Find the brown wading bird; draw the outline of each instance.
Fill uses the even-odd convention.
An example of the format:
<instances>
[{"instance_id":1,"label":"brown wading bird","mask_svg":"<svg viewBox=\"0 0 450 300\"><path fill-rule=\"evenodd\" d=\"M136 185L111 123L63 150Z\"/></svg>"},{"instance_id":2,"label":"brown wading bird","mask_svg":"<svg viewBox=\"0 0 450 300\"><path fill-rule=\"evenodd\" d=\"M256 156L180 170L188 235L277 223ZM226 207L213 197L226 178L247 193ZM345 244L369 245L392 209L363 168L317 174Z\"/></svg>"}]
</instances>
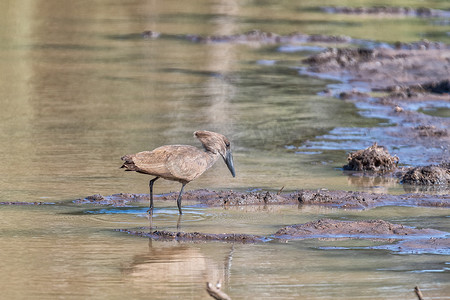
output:
<instances>
[{"instance_id":1,"label":"brown wading bird","mask_svg":"<svg viewBox=\"0 0 450 300\"><path fill-rule=\"evenodd\" d=\"M153 185L155 181L161 177L165 179L180 182L182 186L177 199L177 204L180 215L182 214L181 205L181 198L185 185L198 177L208 169L222 156L233 177L235 177L235 173L229 140L224 135L209 131L195 131L194 136L199 139L203 146L204 151L193 146L185 145L167 145L159 147L151 151L145 151L134 154L126 155L121 158L124 162L121 168L125 168L126 170L156 176L149 181L150 193L150 201L149 212L152 213L153 209Z\"/></svg>"}]
</instances>

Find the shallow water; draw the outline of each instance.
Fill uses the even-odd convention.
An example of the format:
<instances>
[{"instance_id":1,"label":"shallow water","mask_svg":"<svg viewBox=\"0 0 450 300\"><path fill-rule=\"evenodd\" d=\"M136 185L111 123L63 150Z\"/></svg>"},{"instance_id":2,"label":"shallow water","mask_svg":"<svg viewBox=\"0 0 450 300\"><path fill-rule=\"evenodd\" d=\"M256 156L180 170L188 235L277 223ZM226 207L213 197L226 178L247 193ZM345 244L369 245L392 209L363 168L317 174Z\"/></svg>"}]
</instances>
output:
<instances>
[{"instance_id":1,"label":"shallow water","mask_svg":"<svg viewBox=\"0 0 450 300\"><path fill-rule=\"evenodd\" d=\"M384 250L361 249L375 242L302 240L284 244L236 245L217 243L180 243L154 242L113 231L119 228L135 228L148 226L144 207L101 210L70 205L70 200L98 193L106 195L120 192L147 193L148 183L146 176L119 171L121 155L174 143L198 145L192 136L193 130L206 129L222 132L232 140L237 174L234 180L221 162L187 188L238 189L277 189L320 188L404 193L403 187L391 180L344 176L340 168L346 161L346 152L371 143L369 131L378 139L377 127L390 123L370 108L318 95L327 86L338 81L310 77L299 72L300 60L320 48L266 45L195 44L175 37L180 34L232 34L257 29L284 34L296 31L312 34L345 34L354 38L380 42L415 41L422 38L450 42L445 20L409 18L384 18L325 14L316 7L333 3L328 1L286 1L281 4L246 1L183 1L184 5L165 1L1 1L0 6L0 104L0 151L4 175L0 180L0 201L53 202L53 206L0 206L0 289L4 298L155 298L206 298L204 283L221 278L228 293L235 298L381 298L389 299L410 298L413 286L419 284L426 296L445 298L450 292L445 284L448 267L448 255L402 255ZM186 231L255 233L268 235L285 225L305 222L325 216L353 219L380 218L412 226L433 228L448 231L448 210L417 208L385 208L362 212L290 207L248 208L226 210L186 207L181 227ZM178 217L176 207L158 202L153 225L175 231ZM445 3L438 1L406 1L395 4L444 8ZM155 188L157 193L179 190L179 184L159 181ZM363 137L334 144L328 140L335 135L359 134ZM143 39L139 34L145 30L162 32L167 35L155 40ZM427 107L417 107L425 113L447 116Z\"/></svg>"}]
</instances>

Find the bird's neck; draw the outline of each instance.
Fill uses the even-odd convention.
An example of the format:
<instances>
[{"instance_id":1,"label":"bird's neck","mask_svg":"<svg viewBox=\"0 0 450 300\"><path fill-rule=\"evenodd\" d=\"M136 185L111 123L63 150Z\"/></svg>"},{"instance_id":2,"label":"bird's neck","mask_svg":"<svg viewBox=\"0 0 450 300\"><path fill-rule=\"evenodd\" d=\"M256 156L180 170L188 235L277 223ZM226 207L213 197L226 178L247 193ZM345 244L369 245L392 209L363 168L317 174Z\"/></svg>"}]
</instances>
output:
<instances>
[{"instance_id":1,"label":"bird's neck","mask_svg":"<svg viewBox=\"0 0 450 300\"><path fill-rule=\"evenodd\" d=\"M214 153L208 150L205 150L205 155L207 162L208 168L210 167L219 159L220 155L219 153Z\"/></svg>"}]
</instances>

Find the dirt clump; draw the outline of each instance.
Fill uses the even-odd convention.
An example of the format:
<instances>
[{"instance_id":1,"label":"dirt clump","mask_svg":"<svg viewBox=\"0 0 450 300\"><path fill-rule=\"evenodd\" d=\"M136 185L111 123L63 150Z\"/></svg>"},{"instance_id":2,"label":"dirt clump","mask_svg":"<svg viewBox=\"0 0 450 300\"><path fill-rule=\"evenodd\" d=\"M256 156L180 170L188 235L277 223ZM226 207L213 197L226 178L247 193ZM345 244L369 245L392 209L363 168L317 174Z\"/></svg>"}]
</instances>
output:
<instances>
[{"instance_id":1,"label":"dirt clump","mask_svg":"<svg viewBox=\"0 0 450 300\"><path fill-rule=\"evenodd\" d=\"M398 164L399 160L397 156L391 156L386 148L382 146L378 146L376 142L373 145L365 149L350 153L348 156L348 165L343 166L344 170L363 171L383 172L390 171L396 168Z\"/></svg>"},{"instance_id":2,"label":"dirt clump","mask_svg":"<svg viewBox=\"0 0 450 300\"><path fill-rule=\"evenodd\" d=\"M327 219L322 219L302 224L286 226L282 228L275 233L275 236L282 237L286 236L299 238L300 237L335 237L387 237L422 236L442 235L446 233L437 230L429 229L418 229L388 222L383 220L346 221Z\"/></svg>"},{"instance_id":3,"label":"dirt clump","mask_svg":"<svg viewBox=\"0 0 450 300\"><path fill-rule=\"evenodd\" d=\"M439 165L422 166L411 168L402 176L401 182L405 184L418 185L450 185L450 163L443 163Z\"/></svg>"}]
</instances>

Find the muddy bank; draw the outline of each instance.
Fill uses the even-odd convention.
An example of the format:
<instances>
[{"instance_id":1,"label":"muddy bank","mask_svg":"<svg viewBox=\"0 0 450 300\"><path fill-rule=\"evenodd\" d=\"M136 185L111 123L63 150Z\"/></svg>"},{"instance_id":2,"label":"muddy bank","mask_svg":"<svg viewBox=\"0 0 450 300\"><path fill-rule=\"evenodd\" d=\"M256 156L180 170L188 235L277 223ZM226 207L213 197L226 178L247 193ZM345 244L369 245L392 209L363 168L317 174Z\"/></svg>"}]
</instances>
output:
<instances>
[{"instance_id":1,"label":"muddy bank","mask_svg":"<svg viewBox=\"0 0 450 300\"><path fill-rule=\"evenodd\" d=\"M119 207L128 205L132 203L140 202L144 201L148 201L150 195L141 194L119 193L108 196L97 194L74 200L73 203L78 204L84 204L105 205L109 205Z\"/></svg>"},{"instance_id":2,"label":"muddy bank","mask_svg":"<svg viewBox=\"0 0 450 300\"><path fill-rule=\"evenodd\" d=\"M210 241L217 241L239 243L254 243L263 242L270 239L261 236L246 234L229 234L225 233L221 234L214 234L195 232L190 233L186 232L177 232L153 230L148 229L148 232L124 229L120 229L115 231L117 231L126 233L132 235L150 238L154 240L179 241L189 242Z\"/></svg>"},{"instance_id":3,"label":"muddy bank","mask_svg":"<svg viewBox=\"0 0 450 300\"><path fill-rule=\"evenodd\" d=\"M447 237L449 233L432 229L418 229L399 224L395 224L382 220L352 221L344 221L328 219L319 219L319 220L306 223L286 226L278 230L275 234L268 236L262 236L247 234L214 234L195 232L180 232L162 231L143 228L139 230L119 229L117 231L136 236L148 238L155 240L186 242L212 242L210 241L237 243L259 243L271 241L274 242L286 242L293 239L310 239L315 238L335 240L336 238L380 240L388 242L389 244L379 246L369 247L373 249L384 249L398 252L411 253L422 253L449 254L449 249L450 239ZM392 242L398 242L393 245Z\"/></svg>"},{"instance_id":4,"label":"muddy bank","mask_svg":"<svg viewBox=\"0 0 450 300\"><path fill-rule=\"evenodd\" d=\"M321 10L327 13L334 14L340 14L363 15L372 15L383 16L387 15L398 16L404 16L423 17L427 18L434 17L443 17L447 18L450 17L450 11L446 11L442 10L432 9L424 7L417 8L405 7L376 6L368 7L356 7L334 6L330 6L328 7L320 7Z\"/></svg>"},{"instance_id":5,"label":"muddy bank","mask_svg":"<svg viewBox=\"0 0 450 300\"><path fill-rule=\"evenodd\" d=\"M450 71L448 67L450 60L450 52L447 45L442 49L432 49L441 46L430 42L428 43L423 42L419 47L424 49L418 50L411 50L380 48L369 49L367 48L331 48L305 59L303 62L310 66L307 71L321 73L330 73L342 78L350 76L354 80L360 80L370 83L371 89L390 91L395 86L411 86L416 85L429 86L449 79ZM447 84L443 83L444 90ZM425 88L424 92L428 92Z\"/></svg>"},{"instance_id":6,"label":"muddy bank","mask_svg":"<svg viewBox=\"0 0 450 300\"><path fill-rule=\"evenodd\" d=\"M358 106L374 112L377 118L385 118L390 126L377 128L379 139L375 141L391 149L396 149L400 163L412 165L440 164L448 162L450 151L450 135L448 131L450 127L450 118L441 117L423 113L422 109L436 109L450 107L450 55L449 46L431 42L423 41L418 43L406 44L398 44L398 49L378 48L332 48L311 56L302 61L307 65L303 73L312 76L330 75L337 79L342 78L342 88L332 90L328 89L324 91L323 95L332 96L354 103Z\"/></svg>"},{"instance_id":7,"label":"muddy bank","mask_svg":"<svg viewBox=\"0 0 450 300\"><path fill-rule=\"evenodd\" d=\"M346 191L312 190L301 190L289 193L279 193L267 191L256 192L216 191L210 190L203 189L199 190L186 191L183 196L183 203L201 205L211 207L244 206L249 205L315 205L339 208L352 209L368 209L376 207L393 205L398 206L444 207L450 207L450 195L437 195L415 194L393 195ZM75 200L74 203L81 204L86 203L100 205L125 206L137 202L142 202L147 203L148 199L148 194L116 194L109 196L98 196ZM178 193L177 192L167 194L154 196L156 201L170 201L175 203Z\"/></svg>"},{"instance_id":8,"label":"muddy bank","mask_svg":"<svg viewBox=\"0 0 450 300\"><path fill-rule=\"evenodd\" d=\"M53 205L56 203L42 202L26 202L16 201L18 202L11 201L8 201L4 202L0 202L0 205L6 205L4 206L13 205L22 206L22 205L26 206L27 205L37 205L35 206L42 205Z\"/></svg>"},{"instance_id":9,"label":"muddy bank","mask_svg":"<svg viewBox=\"0 0 450 300\"><path fill-rule=\"evenodd\" d=\"M300 238L323 237L331 237L329 238L344 237L371 238L401 238L417 236L424 236L428 237L435 236L441 236L447 234L441 231L430 229L417 229L381 220L347 221L343 221L328 219L321 219L319 220L302 224L287 226L282 228L275 233L275 236L279 237Z\"/></svg>"},{"instance_id":10,"label":"muddy bank","mask_svg":"<svg viewBox=\"0 0 450 300\"><path fill-rule=\"evenodd\" d=\"M278 44L316 44L320 47L329 44L342 46L357 45L373 45L370 47L380 47L399 50L404 50L445 49L450 49L450 46L440 42L424 40L418 42L408 43L398 42L391 45L384 43L374 41L350 38L350 36L340 35L309 34L298 32L293 32L286 34L281 34L255 29L247 32L225 35L210 35L188 34L181 34L177 35L171 34L167 34L150 30L146 30L139 34L134 33L122 36L113 36L113 38L120 39L124 38L137 37L150 40L161 39L169 39L184 40L195 43L212 44L228 43L233 44L246 44L252 46L258 46Z\"/></svg>"},{"instance_id":11,"label":"muddy bank","mask_svg":"<svg viewBox=\"0 0 450 300\"><path fill-rule=\"evenodd\" d=\"M400 253L403 254L433 254L450 255L450 238L439 238L433 237L431 238L427 238L406 240L402 240L397 243L393 244L370 247L373 249L382 249Z\"/></svg>"},{"instance_id":12,"label":"muddy bank","mask_svg":"<svg viewBox=\"0 0 450 300\"><path fill-rule=\"evenodd\" d=\"M304 43L349 43L353 40L347 36L319 35L320 34L310 35L297 32L293 32L285 35L258 30L255 29L247 32L229 35L200 35L196 34L178 35L170 35L157 32L150 30L145 31L142 33L142 37L148 39L166 38L169 39L181 39L196 43L227 43L259 45L270 44Z\"/></svg>"}]
</instances>

